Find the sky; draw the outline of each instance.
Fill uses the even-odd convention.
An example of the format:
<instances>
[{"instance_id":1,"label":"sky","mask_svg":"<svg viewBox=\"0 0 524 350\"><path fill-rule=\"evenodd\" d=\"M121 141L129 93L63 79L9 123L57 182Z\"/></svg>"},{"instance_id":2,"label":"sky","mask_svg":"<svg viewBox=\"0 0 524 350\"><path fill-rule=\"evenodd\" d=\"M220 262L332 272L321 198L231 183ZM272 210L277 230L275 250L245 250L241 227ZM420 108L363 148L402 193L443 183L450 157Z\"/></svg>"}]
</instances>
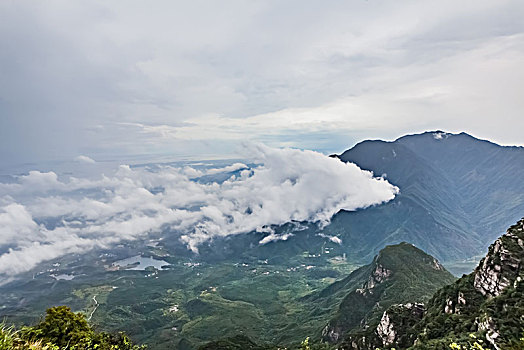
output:
<instances>
[{"instance_id":1,"label":"sky","mask_svg":"<svg viewBox=\"0 0 524 350\"><path fill-rule=\"evenodd\" d=\"M427 1L336 0L330 1L234 1L45 1L4 0L0 2L0 161L2 165L77 159L84 160L128 159L166 156L174 159L225 158L238 156L243 141L261 142L272 147L293 147L329 153L343 151L362 139L377 138L391 140L404 134L427 130L462 131L506 145L523 145L524 73L524 2L503 0Z\"/></svg>"}]
</instances>

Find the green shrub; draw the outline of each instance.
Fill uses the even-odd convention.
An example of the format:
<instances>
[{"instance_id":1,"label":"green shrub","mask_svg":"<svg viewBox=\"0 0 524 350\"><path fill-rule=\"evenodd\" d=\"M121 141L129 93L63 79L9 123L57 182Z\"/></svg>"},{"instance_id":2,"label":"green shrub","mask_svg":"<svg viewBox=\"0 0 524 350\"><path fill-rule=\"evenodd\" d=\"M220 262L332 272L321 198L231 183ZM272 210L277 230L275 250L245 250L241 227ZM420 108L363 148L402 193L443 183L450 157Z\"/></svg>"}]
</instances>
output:
<instances>
[{"instance_id":1,"label":"green shrub","mask_svg":"<svg viewBox=\"0 0 524 350\"><path fill-rule=\"evenodd\" d=\"M146 347L135 345L125 333L112 334L104 332L96 332L88 323L83 314L72 312L70 308L65 306L59 306L48 309L45 318L39 323L32 327L24 327L20 330L15 330L14 326L6 326L4 323L0 324L0 350L57 350L61 349L76 350L139 350Z\"/></svg>"}]
</instances>

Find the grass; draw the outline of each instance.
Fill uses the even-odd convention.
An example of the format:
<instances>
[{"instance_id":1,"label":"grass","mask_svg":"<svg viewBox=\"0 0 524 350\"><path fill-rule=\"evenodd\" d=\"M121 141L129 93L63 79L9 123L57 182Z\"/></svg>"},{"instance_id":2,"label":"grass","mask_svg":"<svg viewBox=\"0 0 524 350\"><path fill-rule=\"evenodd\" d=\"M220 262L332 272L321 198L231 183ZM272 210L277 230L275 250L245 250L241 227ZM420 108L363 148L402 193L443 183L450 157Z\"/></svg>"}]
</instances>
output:
<instances>
[{"instance_id":1,"label":"grass","mask_svg":"<svg viewBox=\"0 0 524 350\"><path fill-rule=\"evenodd\" d=\"M15 329L14 325L8 325L3 321L0 325L0 350L55 350L52 346L48 345L43 345L41 340L37 341L29 341L25 340L20 337L20 331Z\"/></svg>"},{"instance_id":2,"label":"grass","mask_svg":"<svg viewBox=\"0 0 524 350\"><path fill-rule=\"evenodd\" d=\"M0 350L8 350L13 349L18 339L17 331L14 328L14 326L8 326L4 323L0 323Z\"/></svg>"}]
</instances>

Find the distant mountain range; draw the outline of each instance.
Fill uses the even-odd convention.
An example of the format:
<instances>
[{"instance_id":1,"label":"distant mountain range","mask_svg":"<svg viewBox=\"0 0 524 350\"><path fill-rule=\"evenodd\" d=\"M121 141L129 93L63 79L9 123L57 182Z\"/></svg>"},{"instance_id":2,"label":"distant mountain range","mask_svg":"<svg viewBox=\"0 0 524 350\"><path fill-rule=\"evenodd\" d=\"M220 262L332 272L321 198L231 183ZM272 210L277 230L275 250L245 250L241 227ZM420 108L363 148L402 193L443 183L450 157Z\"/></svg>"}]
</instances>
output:
<instances>
[{"instance_id":1,"label":"distant mountain range","mask_svg":"<svg viewBox=\"0 0 524 350\"><path fill-rule=\"evenodd\" d=\"M329 227L330 233L340 235L348 252L354 252L359 256L373 256L383 246L404 241L412 243L443 261L462 259L484 252L488 245L524 212L524 182L521 177L524 172L524 147L505 147L486 141L477 139L465 133L454 134L438 131L401 137L393 142L375 141L364 141L338 156L342 161L355 163L364 169L373 171L376 176L383 175L392 183L400 188L400 194L392 201L383 205L354 212L340 212Z\"/></svg>"},{"instance_id":2,"label":"distant mountain range","mask_svg":"<svg viewBox=\"0 0 524 350\"><path fill-rule=\"evenodd\" d=\"M500 146L465 134L451 134L437 131L403 137L393 142L365 141L336 157L345 162L352 162L399 187L401 192L391 202L351 212L340 211L325 228L308 222L291 222L271 229L284 240L260 244L267 233L253 232L224 237L200 246L198 255L191 252L179 241L177 233L167 230L153 244L147 240L63 257L43 264L19 279L0 285L0 316L15 324L36 324L46 308L67 303L74 311L83 311L91 323L106 331L124 330L136 341L155 349L270 349L284 346L289 349L407 349L448 349L453 342L466 347L480 339L488 349L522 349L524 302L524 221L520 221L499 238L506 228L519 219L524 211L524 148ZM129 269L118 265L119 260L137 256L168 262L166 268ZM452 263L469 259L471 264L462 270L469 274L485 254L489 244L496 240L474 272L457 280L450 274ZM312 345L300 345L308 335Z\"/></svg>"},{"instance_id":3,"label":"distant mountain range","mask_svg":"<svg viewBox=\"0 0 524 350\"><path fill-rule=\"evenodd\" d=\"M400 193L391 202L351 212L343 211L336 214L324 229L308 223L292 223L273 228L280 235L292 233L287 240L260 245L261 233L252 233L219 239L212 243L201 247L201 257L210 260L248 259L254 257L275 262L283 261L307 251L317 254L325 254L324 248L329 246L331 257L335 254L345 255L350 262L367 263L385 246L402 242L412 243L440 260L448 267L451 263L472 259L467 266L453 270L455 274L471 271L492 241L524 212L524 148L502 146L475 138L465 133L453 134L440 131L404 136L392 142L373 140L364 141L339 155L332 155L342 161L355 163L363 169L371 171L377 176L383 176L391 183L400 188ZM333 237L340 239L341 245L334 242Z\"/></svg>"}]
</instances>

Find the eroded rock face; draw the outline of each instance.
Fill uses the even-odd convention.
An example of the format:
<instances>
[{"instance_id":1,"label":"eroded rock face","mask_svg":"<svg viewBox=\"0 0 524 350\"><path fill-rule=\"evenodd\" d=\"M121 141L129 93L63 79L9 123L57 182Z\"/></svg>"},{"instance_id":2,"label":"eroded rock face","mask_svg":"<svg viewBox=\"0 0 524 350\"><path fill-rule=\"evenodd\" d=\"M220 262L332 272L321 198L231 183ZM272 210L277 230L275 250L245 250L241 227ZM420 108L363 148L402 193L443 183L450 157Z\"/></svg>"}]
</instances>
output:
<instances>
[{"instance_id":1,"label":"eroded rock face","mask_svg":"<svg viewBox=\"0 0 524 350\"><path fill-rule=\"evenodd\" d=\"M382 317L378 326L377 327L377 333L380 338L381 339L384 346L388 346L394 343L394 341L396 337L396 333L390 318L387 312L388 311L385 311Z\"/></svg>"},{"instance_id":2,"label":"eroded rock face","mask_svg":"<svg viewBox=\"0 0 524 350\"><path fill-rule=\"evenodd\" d=\"M356 290L359 294L373 293L373 289L379 284L383 282L388 279L392 275L392 271L386 268L379 264L378 264L367 281L366 281L362 287Z\"/></svg>"},{"instance_id":3,"label":"eroded rock face","mask_svg":"<svg viewBox=\"0 0 524 350\"><path fill-rule=\"evenodd\" d=\"M497 343L497 339L500 335L496 328L496 326L491 317L485 317L483 320L477 323L478 327L478 329L482 331L486 331L486 339L495 349L499 350L500 348Z\"/></svg>"},{"instance_id":4,"label":"eroded rock face","mask_svg":"<svg viewBox=\"0 0 524 350\"><path fill-rule=\"evenodd\" d=\"M376 292L376 287L390 278L393 272L377 262L378 258L376 258L374 267L369 276L361 286L360 288L355 289L354 294L359 296L353 301L359 303L365 303L368 298L372 298L377 296ZM329 322L322 331L322 338L332 343L338 343L352 327L358 326L358 324L353 324L349 326L344 322L335 321L333 322ZM361 325L364 326L364 322L365 314L362 314ZM365 344L365 339L361 339L362 340ZM351 296L351 292L350 294L347 296Z\"/></svg>"},{"instance_id":5,"label":"eroded rock face","mask_svg":"<svg viewBox=\"0 0 524 350\"><path fill-rule=\"evenodd\" d=\"M514 226L509 229L507 233L497 239L495 243L490 246L488 254L481 262L475 272L474 287L485 296L490 297L494 297L500 295L503 290L514 283L523 268L522 265L522 260L524 256L524 241L522 237L524 234L524 220L521 220Z\"/></svg>"},{"instance_id":6,"label":"eroded rock face","mask_svg":"<svg viewBox=\"0 0 524 350\"><path fill-rule=\"evenodd\" d=\"M440 271L444 270L444 268L442 264L436 259L433 259L432 264L433 268Z\"/></svg>"},{"instance_id":7,"label":"eroded rock face","mask_svg":"<svg viewBox=\"0 0 524 350\"><path fill-rule=\"evenodd\" d=\"M341 333L337 331L336 327L334 327L329 324L322 330L322 337L332 343L335 343L339 341L341 337Z\"/></svg>"},{"instance_id":8,"label":"eroded rock face","mask_svg":"<svg viewBox=\"0 0 524 350\"><path fill-rule=\"evenodd\" d=\"M449 298L447 299L446 300L446 304L444 310L445 313L448 314L454 313L453 300Z\"/></svg>"},{"instance_id":9,"label":"eroded rock face","mask_svg":"<svg viewBox=\"0 0 524 350\"><path fill-rule=\"evenodd\" d=\"M383 346L390 346L397 343L398 335L400 335L407 330L402 327L410 327L424 317L425 308L423 303L409 303L407 304L400 304L394 305L384 312L379 324L377 327L376 332L381 341Z\"/></svg>"},{"instance_id":10,"label":"eroded rock face","mask_svg":"<svg viewBox=\"0 0 524 350\"><path fill-rule=\"evenodd\" d=\"M466 305L467 303L466 299L463 292L459 292L457 297L456 300L455 300L451 298L446 299L446 304L444 310L445 313L450 314L454 313L456 314L460 314L461 306Z\"/></svg>"},{"instance_id":11,"label":"eroded rock face","mask_svg":"<svg viewBox=\"0 0 524 350\"><path fill-rule=\"evenodd\" d=\"M475 272L474 281L474 288L487 298L499 296L506 288L510 287L517 288L517 284L522 280L524 273L524 219L523 219L513 226L490 247L487 255L481 262ZM492 317L485 315L477 320L478 329L486 332L486 340L497 350L501 348L498 343L500 334L499 325Z\"/></svg>"}]
</instances>

